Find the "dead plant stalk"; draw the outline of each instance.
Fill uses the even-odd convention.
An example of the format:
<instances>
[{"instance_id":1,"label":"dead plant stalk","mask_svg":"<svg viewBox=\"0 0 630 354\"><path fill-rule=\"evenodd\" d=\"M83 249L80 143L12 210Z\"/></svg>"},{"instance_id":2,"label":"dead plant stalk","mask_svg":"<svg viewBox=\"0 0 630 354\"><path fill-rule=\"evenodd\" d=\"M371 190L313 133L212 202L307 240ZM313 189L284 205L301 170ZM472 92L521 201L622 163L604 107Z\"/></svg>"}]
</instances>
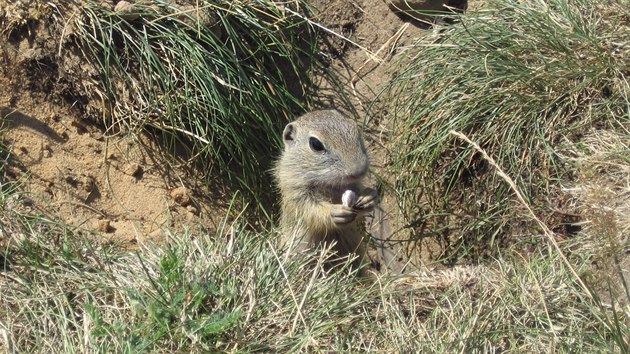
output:
<instances>
[{"instance_id":1,"label":"dead plant stalk","mask_svg":"<svg viewBox=\"0 0 630 354\"><path fill-rule=\"evenodd\" d=\"M493 158L488 155L478 144L470 140L467 136L460 132L450 130L449 133L473 146L475 150L482 154L483 158L495 168L497 173L502 179L506 181L509 186L513 190L521 204L526 208L528 212L541 228L547 238L556 250L567 267L574 276L581 287L588 295L591 300L594 300L594 297L590 290L582 280L560 248L554 237L553 231L537 217L512 178L505 173Z\"/></svg>"}]
</instances>

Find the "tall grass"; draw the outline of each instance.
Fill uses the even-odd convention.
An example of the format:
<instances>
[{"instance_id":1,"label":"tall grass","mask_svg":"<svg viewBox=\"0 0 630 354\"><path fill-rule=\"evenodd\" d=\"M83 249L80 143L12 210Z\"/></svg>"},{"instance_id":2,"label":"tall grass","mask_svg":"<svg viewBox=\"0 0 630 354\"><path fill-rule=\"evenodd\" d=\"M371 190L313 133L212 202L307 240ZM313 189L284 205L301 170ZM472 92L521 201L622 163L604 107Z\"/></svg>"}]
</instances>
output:
<instances>
[{"instance_id":1,"label":"tall grass","mask_svg":"<svg viewBox=\"0 0 630 354\"><path fill-rule=\"evenodd\" d=\"M245 231L241 220L224 224L217 234L172 234L164 247L151 246L132 252L88 241L71 229L42 218L26 218L8 210L0 218L4 242L0 254L4 260L0 269L0 349L10 353L25 352L257 352L494 352L622 352L627 349L630 324L622 308L597 305L578 285L553 248L541 248L525 261L516 254L498 259L492 267L466 267L427 272L396 278L378 278L372 283L359 283L348 268L329 274L322 265L325 256L307 255L287 259L268 242L274 231L257 234ZM573 264L581 272L588 268L590 254L586 253Z\"/></svg>"},{"instance_id":2,"label":"tall grass","mask_svg":"<svg viewBox=\"0 0 630 354\"><path fill-rule=\"evenodd\" d=\"M391 170L398 176L395 185L406 220L412 230L412 240L429 236L439 239L444 245L444 257L486 257L500 244L505 234L530 233L519 229L532 227L517 216L519 211L506 184L501 181L477 152L448 134L451 129L462 132L485 149L515 181L539 214L548 215L562 208L563 195L557 180L573 178L572 166L558 155L558 147L564 142L574 140L591 129L628 129L630 122L627 73L630 64L628 50L630 5L624 0L597 2L582 0L554 0L523 2L496 0L476 12L461 16L458 22L422 38L410 50L399 75L392 83L389 92L394 123Z\"/></svg>"},{"instance_id":3,"label":"tall grass","mask_svg":"<svg viewBox=\"0 0 630 354\"><path fill-rule=\"evenodd\" d=\"M144 129L161 132L165 145L172 151L187 149L191 160L198 163L211 177L219 176L232 185L257 198L268 189L270 163L280 147L279 133L286 122L305 110L308 101L306 93L311 89L309 76L315 48L313 33L304 20L285 11L286 6L302 12L305 5L302 0L285 4L269 1L190 1L188 6L176 5L172 2L155 0L136 4L132 11L123 12L100 6L98 2L78 2L78 10L73 12L58 8L57 17L65 24L68 35L96 68L97 73L85 78L96 102L104 101L105 124L113 134L121 129L135 132Z\"/></svg>"}]
</instances>

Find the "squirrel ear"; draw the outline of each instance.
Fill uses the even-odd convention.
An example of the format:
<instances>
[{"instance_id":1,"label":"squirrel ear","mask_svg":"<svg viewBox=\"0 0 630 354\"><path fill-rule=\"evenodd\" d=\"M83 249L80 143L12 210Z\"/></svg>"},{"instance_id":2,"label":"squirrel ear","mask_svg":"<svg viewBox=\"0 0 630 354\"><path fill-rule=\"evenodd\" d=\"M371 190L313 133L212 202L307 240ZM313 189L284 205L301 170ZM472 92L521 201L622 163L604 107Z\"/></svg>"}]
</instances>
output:
<instances>
[{"instance_id":1,"label":"squirrel ear","mask_svg":"<svg viewBox=\"0 0 630 354\"><path fill-rule=\"evenodd\" d=\"M285 146L289 146L294 144L295 142L296 134L297 134L295 126L291 123L290 123L288 124L287 124L283 132L283 140L285 144Z\"/></svg>"}]
</instances>

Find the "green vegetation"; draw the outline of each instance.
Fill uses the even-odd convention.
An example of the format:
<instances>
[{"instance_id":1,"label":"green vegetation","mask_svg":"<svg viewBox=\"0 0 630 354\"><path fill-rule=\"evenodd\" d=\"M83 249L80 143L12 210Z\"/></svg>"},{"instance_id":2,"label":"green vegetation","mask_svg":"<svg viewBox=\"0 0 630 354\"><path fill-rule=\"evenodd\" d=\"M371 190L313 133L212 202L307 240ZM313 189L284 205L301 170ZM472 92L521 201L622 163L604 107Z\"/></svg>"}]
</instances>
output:
<instances>
[{"instance_id":1,"label":"green vegetation","mask_svg":"<svg viewBox=\"0 0 630 354\"><path fill-rule=\"evenodd\" d=\"M461 132L488 152L517 184L538 213L549 214L560 208L564 197L560 184L571 180L575 167L559 155L567 144L593 129L619 129L626 132L630 129L630 120L627 73L630 64L628 49L630 7L627 1L550 0L531 2L491 1L487 7L460 18L458 23L419 40L403 64L402 72L391 86L391 110L394 116L392 136L394 157L391 169L398 178L395 186L407 224L413 225L413 238L433 236L446 245L446 257L482 257L494 254L507 235L518 233L518 229L530 227L520 215L526 215L514 199L509 187L470 145L452 135L451 131Z\"/></svg>"},{"instance_id":2,"label":"green vegetation","mask_svg":"<svg viewBox=\"0 0 630 354\"><path fill-rule=\"evenodd\" d=\"M400 352L620 352L627 351L627 339L630 334L627 311L594 301L579 286L554 249L543 247L525 261L515 256L500 259L491 267L464 267L412 276L382 279L370 284L359 282L347 269L327 274L322 267L323 257L309 255L287 259L271 245L272 231L256 234L244 230L242 220L224 224L217 234L171 235L164 247L147 246L135 252L125 252L82 239L67 228L36 218L27 219L15 212L6 212L0 220L3 232L2 263L0 274L0 349L9 352L199 352L218 351L241 352L356 352L361 351ZM580 271L589 266L589 255L585 254L573 265Z\"/></svg>"},{"instance_id":3,"label":"green vegetation","mask_svg":"<svg viewBox=\"0 0 630 354\"><path fill-rule=\"evenodd\" d=\"M105 112L111 113L111 121L104 122L114 132L123 125L123 131L137 131L141 129L158 129L170 150L188 148L195 161L213 177L220 176L228 183L257 198L269 182L269 168L280 146L279 133L288 120L305 110L312 59L316 57L312 31L300 17L285 14L282 7L269 1L208 1L198 6L178 7L166 1L154 1L145 6L135 5L132 11L123 12L92 5L81 7L79 14L65 12L59 22L73 21L77 45L97 68L98 75L93 78L95 90L93 98L106 99ZM303 9L302 0L292 5Z\"/></svg>"},{"instance_id":4,"label":"green vegetation","mask_svg":"<svg viewBox=\"0 0 630 354\"><path fill-rule=\"evenodd\" d=\"M163 245L144 244L131 251L110 243L100 243L87 231L37 214L28 198L3 170L13 151L0 149L0 352L127 352L320 352L557 353L630 352L630 290L625 280L630 224L630 132L628 87L630 6L627 1L554 0L530 2L495 0L484 10L460 17L459 22L419 41L391 89L392 135L396 188L406 220L419 237L434 234L452 243L446 257L474 257L478 264L418 270L411 274L359 279L347 265L331 272L322 266L329 252L290 257L274 245L277 229L252 226L234 197L226 216L214 232L171 233ZM263 175L285 116L304 109L299 96L308 93L308 63L285 66L296 55L311 55L297 50L302 22L282 14L273 2L261 1L203 2L207 17L160 2L127 14L89 5L72 14L56 11L54 20L66 24L68 35L97 67L87 79L113 115L105 123L113 130L158 129L171 148L185 144L211 171L259 196ZM582 216L579 232L557 233L546 211L564 207Z\"/></svg>"}]
</instances>

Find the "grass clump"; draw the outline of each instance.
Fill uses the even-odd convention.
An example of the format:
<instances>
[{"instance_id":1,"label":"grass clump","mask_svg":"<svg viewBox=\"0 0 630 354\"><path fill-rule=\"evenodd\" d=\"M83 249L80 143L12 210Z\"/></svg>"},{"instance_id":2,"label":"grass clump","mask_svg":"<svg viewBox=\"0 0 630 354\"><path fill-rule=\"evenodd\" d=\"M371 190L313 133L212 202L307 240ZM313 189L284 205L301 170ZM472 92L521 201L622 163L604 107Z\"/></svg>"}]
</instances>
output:
<instances>
[{"instance_id":1,"label":"grass clump","mask_svg":"<svg viewBox=\"0 0 630 354\"><path fill-rule=\"evenodd\" d=\"M0 285L4 292L0 300L0 348L9 352L248 352L356 352L360 351L403 352L624 352L629 334L628 315L618 308L598 306L578 285L553 248L540 249L527 260L509 256L497 260L493 267L459 267L361 283L346 268L329 274L321 267L325 256L304 255L287 259L269 244L270 231L257 235L247 231L239 223L227 224L215 235L191 234L172 235L163 247L150 246L131 252L85 241L73 230L40 218L32 218L15 223L22 216L5 213L0 219L6 242L1 251L5 266L0 271ZM589 266L589 255L585 253L574 265L581 272Z\"/></svg>"},{"instance_id":2,"label":"grass clump","mask_svg":"<svg viewBox=\"0 0 630 354\"><path fill-rule=\"evenodd\" d=\"M227 225L216 235L172 235L164 247L145 248L136 253L91 245L62 227L48 227L47 232L60 236L52 238L36 231L41 222L32 222L33 230L23 235L9 234L13 242L11 246L3 249L3 256L11 261L11 269L0 272L0 281L3 291L0 307L1 329L7 341L4 345L14 351L97 352L258 351L298 351L319 345L326 347L336 343L324 343L338 329L349 325L353 312L360 311L367 290L355 289L354 282L346 270L333 278L324 272L320 258L282 259L271 246L268 235L252 235L238 225Z\"/></svg>"},{"instance_id":3,"label":"grass clump","mask_svg":"<svg viewBox=\"0 0 630 354\"><path fill-rule=\"evenodd\" d=\"M140 129L159 131L170 151L188 150L191 159L207 170L209 176L220 176L228 183L259 199L268 183L268 169L280 146L279 133L286 122L306 108L305 94L310 88L309 73L315 48L311 29L304 20L285 11L288 6L298 11L304 7L302 0L285 5L270 1L191 1L178 4L158 0L138 3L124 8L103 7L95 2L79 2L76 12L65 11L60 6L57 15L59 22L72 29L70 37L94 69L85 71L92 76L87 79L93 99L104 102L105 124L114 132L120 130L136 132Z\"/></svg>"},{"instance_id":4,"label":"grass clump","mask_svg":"<svg viewBox=\"0 0 630 354\"><path fill-rule=\"evenodd\" d=\"M623 297L628 300L621 306L627 306L630 300L630 291L629 287L630 267L630 187L628 183L630 176L630 133L605 131L600 130L588 133L577 142L571 145L564 151L565 157L579 166L576 181L569 185L564 186L565 191L573 197L572 201L584 219L580 240L582 249L586 249L593 254L593 271L589 272L587 278L596 290L604 291L606 295L601 297L608 303Z\"/></svg>"},{"instance_id":5,"label":"grass clump","mask_svg":"<svg viewBox=\"0 0 630 354\"><path fill-rule=\"evenodd\" d=\"M391 85L391 109L394 121L392 170L400 177L394 182L407 223L412 227L414 241L430 235L438 240L445 250L443 257L485 257L499 244L504 234L521 232L525 226L507 185L500 180L478 152L448 133L452 130L462 132L494 157L507 174L514 177L518 186L539 213L548 215L561 207L563 196L558 185L559 180L572 178L575 167L558 155L558 148L563 141L576 139L591 129L627 129L630 124L627 74L630 31L627 20L630 15L628 1L616 0L603 2L558 0L523 2L495 0L482 9L459 18L459 22L420 40L412 49L400 74ZM566 222L562 216L545 220L553 228Z\"/></svg>"}]
</instances>

